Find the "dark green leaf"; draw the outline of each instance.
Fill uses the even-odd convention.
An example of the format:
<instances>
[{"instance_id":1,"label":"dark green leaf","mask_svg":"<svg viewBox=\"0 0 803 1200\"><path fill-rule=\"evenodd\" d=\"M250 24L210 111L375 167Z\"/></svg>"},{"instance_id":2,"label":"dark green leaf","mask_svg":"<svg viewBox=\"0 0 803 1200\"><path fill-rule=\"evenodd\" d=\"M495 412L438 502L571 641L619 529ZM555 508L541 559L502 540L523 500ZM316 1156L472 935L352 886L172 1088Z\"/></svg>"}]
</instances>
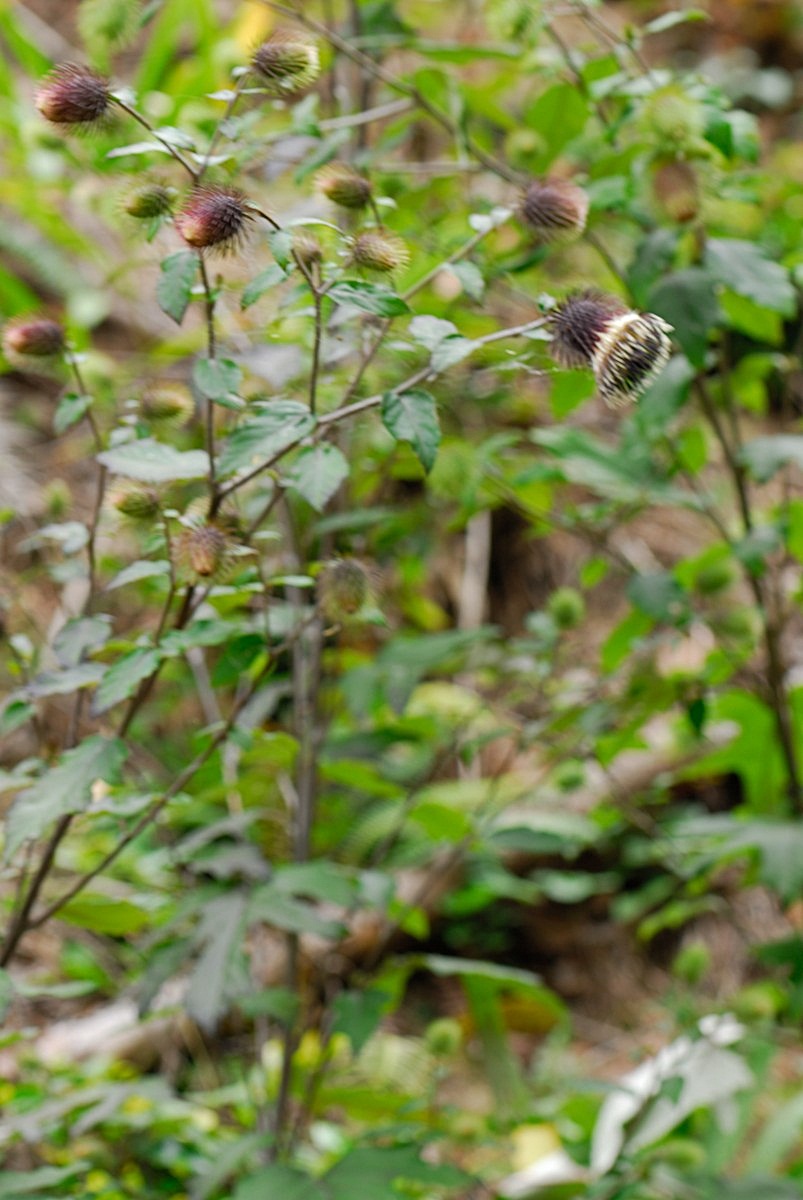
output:
<instances>
[{"instance_id":1,"label":"dark green leaf","mask_svg":"<svg viewBox=\"0 0 803 1200\"><path fill-rule=\"evenodd\" d=\"M803 435L795 434L778 434L758 437L744 444L741 449L740 456L741 461L755 479L761 483L767 483L782 467L791 464L803 470Z\"/></svg>"},{"instance_id":2,"label":"dark green leaf","mask_svg":"<svg viewBox=\"0 0 803 1200\"><path fill-rule=\"evenodd\" d=\"M232 1196L232 1200L266 1200L270 1197L279 1197L283 1200L327 1200L328 1194L321 1186L297 1169L279 1164L275 1164L258 1171L239 1183Z\"/></svg>"},{"instance_id":3,"label":"dark green leaf","mask_svg":"<svg viewBox=\"0 0 803 1200\"><path fill-rule=\"evenodd\" d=\"M326 939L336 939L342 936L344 928L341 922L319 916L315 908L284 893L271 882L258 887L251 897L248 915L249 924L258 921L263 921L277 928L292 932L313 934Z\"/></svg>"},{"instance_id":4,"label":"dark green leaf","mask_svg":"<svg viewBox=\"0 0 803 1200\"><path fill-rule=\"evenodd\" d=\"M287 278L287 271L280 265L276 263L259 273L243 290L241 301L241 308L246 309L254 304L268 291Z\"/></svg>"},{"instance_id":5,"label":"dark green leaf","mask_svg":"<svg viewBox=\"0 0 803 1200\"><path fill-rule=\"evenodd\" d=\"M156 295L161 309L177 323L181 324L190 301L198 270L198 258L193 251L181 251L165 259L161 264L161 276L157 284Z\"/></svg>"},{"instance_id":6,"label":"dark green leaf","mask_svg":"<svg viewBox=\"0 0 803 1200\"><path fill-rule=\"evenodd\" d=\"M713 278L727 286L739 295L746 296L760 306L790 317L796 310L796 293L786 269L766 256L758 246L751 242L738 239L722 239L710 238L706 244L705 262Z\"/></svg>"},{"instance_id":7,"label":"dark green leaf","mask_svg":"<svg viewBox=\"0 0 803 1200\"><path fill-rule=\"evenodd\" d=\"M381 416L386 427L395 439L410 442L426 471L430 470L434 464L440 440L440 429L435 401L430 393L422 389L412 389L403 393L389 392L384 395L381 404Z\"/></svg>"},{"instance_id":8,"label":"dark green leaf","mask_svg":"<svg viewBox=\"0 0 803 1200\"><path fill-rule=\"evenodd\" d=\"M332 287L327 294L337 303L350 306L365 312L382 317L393 317L409 312L409 306L400 296L385 286L356 280L343 280Z\"/></svg>"},{"instance_id":9,"label":"dark green leaf","mask_svg":"<svg viewBox=\"0 0 803 1200\"><path fill-rule=\"evenodd\" d=\"M108 669L95 695L92 707L93 714L98 715L131 696L140 682L152 675L161 660L160 650L152 648L137 648L112 664Z\"/></svg>"},{"instance_id":10,"label":"dark green leaf","mask_svg":"<svg viewBox=\"0 0 803 1200\"><path fill-rule=\"evenodd\" d=\"M205 1029L212 1029L224 1011L232 980L231 974L235 956L240 950L242 937L245 927L246 897L237 891L214 898L205 905L197 937L204 949L193 970L185 1001L188 1013Z\"/></svg>"},{"instance_id":11,"label":"dark green leaf","mask_svg":"<svg viewBox=\"0 0 803 1200\"><path fill-rule=\"evenodd\" d=\"M113 473L143 482L158 483L204 478L209 472L209 461L206 452L201 450L180 451L169 445L147 438L123 444L103 452L97 456L99 461Z\"/></svg>"},{"instance_id":12,"label":"dark green leaf","mask_svg":"<svg viewBox=\"0 0 803 1200\"><path fill-rule=\"evenodd\" d=\"M333 1031L345 1034L350 1040L353 1054L357 1055L376 1030L392 999L388 993L371 988L364 990L341 991L335 999L333 1006Z\"/></svg>"},{"instance_id":13,"label":"dark green leaf","mask_svg":"<svg viewBox=\"0 0 803 1200\"><path fill-rule=\"evenodd\" d=\"M288 482L292 488L319 512L323 511L349 473L349 463L339 449L330 443L323 442L313 447L302 450L288 474Z\"/></svg>"},{"instance_id":14,"label":"dark green leaf","mask_svg":"<svg viewBox=\"0 0 803 1200\"><path fill-rule=\"evenodd\" d=\"M686 614L687 600L684 590L675 578L668 572L657 572L653 574L636 575L630 580L627 587L628 598L639 611L658 621L675 623Z\"/></svg>"},{"instance_id":15,"label":"dark green leaf","mask_svg":"<svg viewBox=\"0 0 803 1200\"><path fill-rule=\"evenodd\" d=\"M700 267L691 267L669 275L653 287L650 293L648 306L650 310L663 317L673 326L677 340L691 363L698 368L704 365L710 335L719 323L721 316L715 288L715 282L709 272Z\"/></svg>"},{"instance_id":16,"label":"dark green leaf","mask_svg":"<svg viewBox=\"0 0 803 1200\"><path fill-rule=\"evenodd\" d=\"M5 854L9 860L24 841L40 837L52 822L64 815L83 811L90 802L92 785L98 780L115 783L128 751L120 739L110 739L100 735L94 735L63 755L58 765L50 769L34 785L17 796L10 810L7 820Z\"/></svg>"},{"instance_id":17,"label":"dark green leaf","mask_svg":"<svg viewBox=\"0 0 803 1200\"><path fill-rule=\"evenodd\" d=\"M218 460L218 469L221 475L226 475L276 459L283 452L300 441L315 428L315 419L307 407L294 401L277 400L260 405L258 415L245 421L234 430L224 442Z\"/></svg>"}]
</instances>

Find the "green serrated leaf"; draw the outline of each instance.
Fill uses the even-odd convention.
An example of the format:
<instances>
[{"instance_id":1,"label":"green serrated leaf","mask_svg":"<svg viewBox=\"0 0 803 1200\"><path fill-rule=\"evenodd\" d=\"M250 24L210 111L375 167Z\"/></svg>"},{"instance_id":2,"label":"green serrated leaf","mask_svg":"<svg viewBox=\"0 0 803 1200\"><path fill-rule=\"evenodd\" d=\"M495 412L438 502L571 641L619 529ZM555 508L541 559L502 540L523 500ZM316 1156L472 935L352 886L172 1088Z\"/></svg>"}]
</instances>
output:
<instances>
[{"instance_id":1,"label":"green serrated leaf","mask_svg":"<svg viewBox=\"0 0 803 1200\"><path fill-rule=\"evenodd\" d=\"M118 739L95 735L88 738L74 749L65 752L57 766L50 769L35 784L18 795L12 805L7 818L5 855L8 861L25 840L39 838L52 822L65 815L82 811L88 806L91 798L91 789L96 780L115 782L128 753L124 744Z\"/></svg>"},{"instance_id":2,"label":"green serrated leaf","mask_svg":"<svg viewBox=\"0 0 803 1200\"><path fill-rule=\"evenodd\" d=\"M95 933L113 936L121 936L138 932L149 923L150 917L148 911L129 901L100 894L84 892L67 903L60 911L60 918L72 924Z\"/></svg>"},{"instance_id":3,"label":"green serrated leaf","mask_svg":"<svg viewBox=\"0 0 803 1200\"><path fill-rule=\"evenodd\" d=\"M395 439L410 442L426 471L430 470L434 464L440 440L440 429L435 401L430 393L422 389L412 389L403 393L388 392L383 397L381 404L381 417L387 429Z\"/></svg>"},{"instance_id":4,"label":"green serrated leaf","mask_svg":"<svg viewBox=\"0 0 803 1200\"><path fill-rule=\"evenodd\" d=\"M78 395L74 393L69 393L61 399L54 413L53 422L54 433L59 436L78 422L92 406L92 397L87 395Z\"/></svg>"},{"instance_id":5,"label":"green serrated leaf","mask_svg":"<svg viewBox=\"0 0 803 1200\"><path fill-rule=\"evenodd\" d=\"M711 238L706 242L705 262L713 277L739 295L745 296L760 306L790 318L795 312L797 300L795 288L786 269L766 256L760 247L752 242L737 239L721 238Z\"/></svg>"},{"instance_id":6,"label":"green serrated leaf","mask_svg":"<svg viewBox=\"0 0 803 1200\"><path fill-rule=\"evenodd\" d=\"M247 284L243 291L241 299L241 309L247 309L255 303L270 290L288 277L287 272L279 263L275 263L259 274Z\"/></svg>"},{"instance_id":7,"label":"green serrated leaf","mask_svg":"<svg viewBox=\"0 0 803 1200\"><path fill-rule=\"evenodd\" d=\"M200 394L213 401L222 401L232 394L236 395L242 381L242 370L234 361L227 359L212 359L204 358L197 361L193 369L193 381Z\"/></svg>"},{"instance_id":8,"label":"green serrated leaf","mask_svg":"<svg viewBox=\"0 0 803 1200\"><path fill-rule=\"evenodd\" d=\"M317 511L322 512L341 484L349 476L349 464L342 452L335 446L329 443L322 444L302 450L288 474L288 481L291 487Z\"/></svg>"},{"instance_id":9,"label":"green serrated leaf","mask_svg":"<svg viewBox=\"0 0 803 1200\"><path fill-rule=\"evenodd\" d=\"M350 306L371 314L383 317L398 316L410 311L407 303L395 292L383 285L354 280L343 280L333 286L328 293L329 297L337 303Z\"/></svg>"},{"instance_id":10,"label":"green serrated leaf","mask_svg":"<svg viewBox=\"0 0 803 1200\"><path fill-rule=\"evenodd\" d=\"M93 715L98 715L131 696L140 683L154 673L161 659L160 652L154 648L138 648L119 659L109 667L95 694L92 707Z\"/></svg>"},{"instance_id":11,"label":"green serrated leaf","mask_svg":"<svg viewBox=\"0 0 803 1200\"><path fill-rule=\"evenodd\" d=\"M149 437L117 446L98 455L98 461L113 473L143 482L160 483L203 478L209 473L209 461L206 452L201 450L181 451Z\"/></svg>"},{"instance_id":12,"label":"green serrated leaf","mask_svg":"<svg viewBox=\"0 0 803 1200\"><path fill-rule=\"evenodd\" d=\"M744 444L741 449L739 457L742 463L759 483L766 483L784 466L792 464L803 470L803 435L795 434L778 434L758 437Z\"/></svg>"},{"instance_id":13,"label":"green serrated leaf","mask_svg":"<svg viewBox=\"0 0 803 1200\"><path fill-rule=\"evenodd\" d=\"M260 405L256 416L245 421L232 432L222 445L217 464L219 474L224 476L274 459L291 446L295 445L315 428L315 419L307 407L294 401L277 400Z\"/></svg>"},{"instance_id":14,"label":"green serrated leaf","mask_svg":"<svg viewBox=\"0 0 803 1200\"><path fill-rule=\"evenodd\" d=\"M196 280L198 271L198 258L193 251L182 251L170 256L161 263L161 276L157 284L156 292L157 300L161 309L177 323L181 324L191 299L192 290Z\"/></svg>"}]
</instances>

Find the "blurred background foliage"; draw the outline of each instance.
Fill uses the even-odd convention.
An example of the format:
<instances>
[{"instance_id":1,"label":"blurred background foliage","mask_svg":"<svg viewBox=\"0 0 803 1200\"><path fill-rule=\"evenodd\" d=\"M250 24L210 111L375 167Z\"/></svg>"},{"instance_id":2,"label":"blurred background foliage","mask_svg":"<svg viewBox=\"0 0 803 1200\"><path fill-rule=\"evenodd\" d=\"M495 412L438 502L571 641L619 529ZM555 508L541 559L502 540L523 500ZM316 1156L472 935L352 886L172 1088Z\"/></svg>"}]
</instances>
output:
<instances>
[{"instance_id":1,"label":"blurred background foliage","mask_svg":"<svg viewBox=\"0 0 803 1200\"><path fill-rule=\"evenodd\" d=\"M803 526L800 333L803 19L796 3L713 0L686 10L653 2L356 0L298 4L224 0L0 0L0 317L43 312L64 321L80 375L30 373L9 359L1 384L2 796L5 824L0 1196L258 1198L282 1189L293 1200L536 1196L640 1200L799 1196L803 1176L800 1018L803 1013L803 647L800 614ZM285 233L254 231L241 252L209 262L219 358L211 344L194 262L168 214L138 223L125 209L144 179L186 196L187 178L171 147L220 183L235 182L285 229L315 231L329 281L317 412L371 401L312 443L307 404L320 320ZM596 398L591 370L556 368L539 318L573 289L596 287L673 325L674 357L636 406L611 411ZM203 511L204 404L214 415L223 477L237 481L258 455L277 463L234 497L228 534L242 552L198 594L177 552ZM106 71L151 130L124 113L77 137L44 122L33 104L37 79L64 60ZM320 196L315 172L338 159L371 179L376 203L367 220L405 239L411 258L381 282L350 267L348 245L364 219ZM277 28L292 25L318 38L323 72L299 97L232 96L237 71ZM516 214L522 185L545 175L574 179L591 201L585 234L568 244L545 245ZM100 487L90 411L110 473L159 491L150 521L126 523ZM196 416L163 421L149 399L165 383L183 386ZM392 407L402 381L421 373L425 386L401 415ZM331 583L342 563L358 564L357 599ZM309 829L300 828L305 788L315 801ZM87 608L87 544L95 554Z\"/></svg>"}]
</instances>

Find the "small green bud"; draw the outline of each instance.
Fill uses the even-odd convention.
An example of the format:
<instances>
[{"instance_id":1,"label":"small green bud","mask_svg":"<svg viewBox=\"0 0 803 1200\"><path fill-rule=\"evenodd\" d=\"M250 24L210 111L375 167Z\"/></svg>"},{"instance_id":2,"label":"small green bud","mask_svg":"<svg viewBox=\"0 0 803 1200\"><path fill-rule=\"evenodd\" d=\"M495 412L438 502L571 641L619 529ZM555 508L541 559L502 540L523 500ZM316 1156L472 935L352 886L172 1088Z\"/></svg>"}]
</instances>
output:
<instances>
[{"instance_id":1,"label":"small green bud","mask_svg":"<svg viewBox=\"0 0 803 1200\"><path fill-rule=\"evenodd\" d=\"M453 1018L439 1018L428 1025L425 1035L425 1042L428 1049L435 1057L446 1058L454 1056L460 1049L463 1043L463 1032L459 1021Z\"/></svg>"},{"instance_id":2,"label":"small green bud","mask_svg":"<svg viewBox=\"0 0 803 1200\"><path fill-rule=\"evenodd\" d=\"M572 629L581 623L585 615L585 604L582 596L576 589L569 587L561 587L551 594L547 604L547 609L558 627L563 630Z\"/></svg>"}]
</instances>

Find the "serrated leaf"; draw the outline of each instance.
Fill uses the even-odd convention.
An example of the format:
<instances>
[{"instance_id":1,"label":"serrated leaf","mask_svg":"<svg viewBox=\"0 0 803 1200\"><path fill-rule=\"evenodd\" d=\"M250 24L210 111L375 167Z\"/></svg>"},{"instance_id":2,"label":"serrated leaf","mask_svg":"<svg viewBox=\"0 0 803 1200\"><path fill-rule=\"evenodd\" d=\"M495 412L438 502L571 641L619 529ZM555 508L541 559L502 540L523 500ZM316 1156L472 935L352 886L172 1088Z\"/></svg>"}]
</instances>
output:
<instances>
[{"instance_id":1,"label":"serrated leaf","mask_svg":"<svg viewBox=\"0 0 803 1200\"><path fill-rule=\"evenodd\" d=\"M286 230L277 230L268 234L268 243L278 266L286 271L292 265L292 258L293 238L291 233Z\"/></svg>"},{"instance_id":2,"label":"serrated leaf","mask_svg":"<svg viewBox=\"0 0 803 1200\"><path fill-rule=\"evenodd\" d=\"M426 471L430 470L434 464L440 440L440 429L435 401L429 392L422 389L412 389L403 393L387 392L381 402L381 417L388 431L398 440L410 442Z\"/></svg>"},{"instance_id":3,"label":"serrated leaf","mask_svg":"<svg viewBox=\"0 0 803 1200\"><path fill-rule=\"evenodd\" d=\"M157 300L162 310L177 323L181 324L191 299L192 290L198 273L198 258L193 251L181 251L163 260L161 264L161 276L157 284L156 292Z\"/></svg>"},{"instance_id":4,"label":"serrated leaf","mask_svg":"<svg viewBox=\"0 0 803 1200\"><path fill-rule=\"evenodd\" d=\"M53 821L67 814L83 811L90 803L92 786L96 780L116 781L121 767L127 756L127 749L120 740L95 735L88 738L77 747L64 753L58 765L47 771L35 784L18 795L12 805L7 818L5 855L8 861L24 841L39 838Z\"/></svg>"},{"instance_id":5,"label":"serrated leaf","mask_svg":"<svg viewBox=\"0 0 803 1200\"><path fill-rule=\"evenodd\" d=\"M145 438L118 446L103 452L97 456L99 462L107 467L112 473L143 482L159 483L197 479L207 476L209 471L209 462L207 452L201 450L181 451L150 438Z\"/></svg>"},{"instance_id":6,"label":"serrated leaf","mask_svg":"<svg viewBox=\"0 0 803 1200\"><path fill-rule=\"evenodd\" d=\"M408 332L417 343L432 351L447 337L458 335L458 330L452 321L426 314L415 316L409 323Z\"/></svg>"},{"instance_id":7,"label":"serrated leaf","mask_svg":"<svg viewBox=\"0 0 803 1200\"><path fill-rule=\"evenodd\" d=\"M386 286L355 280L343 280L333 286L328 293L329 297L339 304L347 305L377 316L386 317L398 316L410 311L405 300Z\"/></svg>"},{"instance_id":8,"label":"serrated leaf","mask_svg":"<svg viewBox=\"0 0 803 1200\"><path fill-rule=\"evenodd\" d=\"M260 886L251 895L248 912L248 923L263 921L275 927L290 932L305 933L333 940L342 936L344 929L343 924L330 918L321 917L313 906L284 893L272 882Z\"/></svg>"},{"instance_id":9,"label":"serrated leaf","mask_svg":"<svg viewBox=\"0 0 803 1200\"><path fill-rule=\"evenodd\" d=\"M286 271L279 263L275 263L260 273L245 286L241 299L241 308L246 309L255 303L270 290L288 277Z\"/></svg>"},{"instance_id":10,"label":"serrated leaf","mask_svg":"<svg viewBox=\"0 0 803 1200\"><path fill-rule=\"evenodd\" d=\"M342 452L335 446L329 443L321 443L300 453L288 475L288 481L291 487L317 511L322 512L340 485L349 476L349 464Z\"/></svg>"},{"instance_id":11,"label":"serrated leaf","mask_svg":"<svg viewBox=\"0 0 803 1200\"><path fill-rule=\"evenodd\" d=\"M234 361L227 359L212 359L204 358L197 361L193 369L193 381L200 394L213 401L222 401L232 394L237 395L242 379L242 370Z\"/></svg>"},{"instance_id":12,"label":"serrated leaf","mask_svg":"<svg viewBox=\"0 0 803 1200\"><path fill-rule=\"evenodd\" d=\"M161 659L160 652L154 648L137 648L116 661L108 669L95 695L92 706L93 715L98 715L131 696L140 683L154 673Z\"/></svg>"},{"instance_id":13,"label":"serrated leaf","mask_svg":"<svg viewBox=\"0 0 803 1200\"><path fill-rule=\"evenodd\" d=\"M211 1029L224 1011L233 959L240 947L246 909L245 895L235 892L217 897L205 905L197 938L205 946L191 976L185 1001L188 1014L203 1028Z\"/></svg>"},{"instance_id":14,"label":"serrated leaf","mask_svg":"<svg viewBox=\"0 0 803 1200\"><path fill-rule=\"evenodd\" d=\"M476 301L480 301L484 295L485 287L485 280L479 268L472 262L466 261L450 264L448 269L459 279L467 296Z\"/></svg>"},{"instance_id":15,"label":"serrated leaf","mask_svg":"<svg viewBox=\"0 0 803 1200\"><path fill-rule=\"evenodd\" d=\"M217 465L219 474L225 475L269 461L299 441L313 430L316 424L315 419L307 407L294 401L277 400L261 405L258 415L245 421L230 434L221 447Z\"/></svg>"},{"instance_id":16,"label":"serrated leaf","mask_svg":"<svg viewBox=\"0 0 803 1200\"><path fill-rule=\"evenodd\" d=\"M91 406L92 402L92 397L88 395L78 395L74 393L68 393L60 401L55 411L53 419L53 427L56 435L61 435L75 424L84 416Z\"/></svg>"},{"instance_id":17,"label":"serrated leaf","mask_svg":"<svg viewBox=\"0 0 803 1200\"><path fill-rule=\"evenodd\" d=\"M715 281L707 270L697 267L692 267L672 273L660 280L650 291L647 308L664 318L673 326L676 338L690 362L697 368L703 367L711 331L720 323L721 315L715 288Z\"/></svg>"},{"instance_id":18,"label":"serrated leaf","mask_svg":"<svg viewBox=\"0 0 803 1200\"><path fill-rule=\"evenodd\" d=\"M166 560L139 560L122 569L107 585L106 591L114 590L131 583L151 578L169 575L170 565Z\"/></svg>"},{"instance_id":19,"label":"serrated leaf","mask_svg":"<svg viewBox=\"0 0 803 1200\"><path fill-rule=\"evenodd\" d=\"M34 699L56 695L66 695L97 683L103 678L106 668L99 663L80 663L60 671L43 672L31 681L24 690L28 697Z\"/></svg>"},{"instance_id":20,"label":"serrated leaf","mask_svg":"<svg viewBox=\"0 0 803 1200\"><path fill-rule=\"evenodd\" d=\"M111 631L111 617L105 614L96 614L96 616L75 618L65 623L54 639L53 650L61 666L66 667L75 666L86 656L87 652L103 645L107 640Z\"/></svg>"},{"instance_id":21,"label":"serrated leaf","mask_svg":"<svg viewBox=\"0 0 803 1200\"><path fill-rule=\"evenodd\" d=\"M796 312L796 292L786 269L766 256L760 247L752 242L736 239L722 239L712 238L707 241L705 255L706 264L715 279L737 293L750 299L760 306L790 317Z\"/></svg>"},{"instance_id":22,"label":"serrated leaf","mask_svg":"<svg viewBox=\"0 0 803 1200\"><path fill-rule=\"evenodd\" d=\"M742 445L739 457L742 463L759 483L765 483L770 479L784 466L792 464L803 470L803 435L793 434L763 435Z\"/></svg>"}]
</instances>

